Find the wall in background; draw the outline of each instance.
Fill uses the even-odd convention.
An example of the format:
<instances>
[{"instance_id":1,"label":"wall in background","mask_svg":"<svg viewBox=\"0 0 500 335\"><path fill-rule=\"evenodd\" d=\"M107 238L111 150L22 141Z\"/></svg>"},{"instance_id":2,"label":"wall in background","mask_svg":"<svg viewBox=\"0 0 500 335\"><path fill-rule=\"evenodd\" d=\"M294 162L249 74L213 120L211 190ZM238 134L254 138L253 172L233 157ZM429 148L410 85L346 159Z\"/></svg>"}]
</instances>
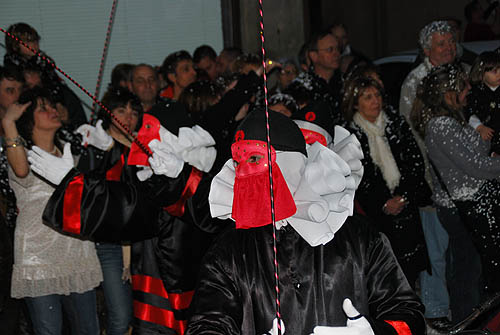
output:
<instances>
[{"instance_id":1,"label":"wall in background","mask_svg":"<svg viewBox=\"0 0 500 335\"><path fill-rule=\"evenodd\" d=\"M345 23L348 27L352 44L355 48L362 51L368 56L375 59L395 52L417 48L417 36L420 29L427 23L438 18L452 16L462 20L462 30L466 24L462 9L470 0L423 0L417 1L403 0L299 0L264 0L266 45L268 53L271 57L278 58L291 55L295 56L303 42L309 37L311 31L318 31L337 21ZM240 4L241 45L243 50L253 52L260 50L258 0L231 0ZM479 0L486 6L487 0Z\"/></svg>"},{"instance_id":2,"label":"wall in background","mask_svg":"<svg viewBox=\"0 0 500 335\"><path fill-rule=\"evenodd\" d=\"M112 68L118 63L147 63L160 66L167 54L177 50L184 49L192 53L196 47L202 44L209 44L218 52L223 48L222 32L221 9L220 0L178 0L174 1L134 0L118 0L115 18L106 64L104 70L102 94L109 81ZM112 0L88 0L84 1L68 0L17 0L15 1L3 1L0 7L0 26L7 30L9 25L18 22L25 22L33 26L41 36L41 48L55 60L56 64L91 92L95 90L103 46L112 4ZM79 95L84 103L91 105L91 100L75 86L74 91ZM0 53L2 64L5 51L2 35Z\"/></svg>"}]
</instances>

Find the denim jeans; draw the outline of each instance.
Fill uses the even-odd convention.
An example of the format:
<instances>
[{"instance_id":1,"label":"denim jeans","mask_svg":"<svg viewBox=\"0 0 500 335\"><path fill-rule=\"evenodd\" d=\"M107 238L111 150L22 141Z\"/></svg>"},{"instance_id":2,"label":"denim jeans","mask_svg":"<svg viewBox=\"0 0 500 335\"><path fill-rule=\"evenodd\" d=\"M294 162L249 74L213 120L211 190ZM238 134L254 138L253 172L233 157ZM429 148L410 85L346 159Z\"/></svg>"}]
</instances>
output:
<instances>
[{"instance_id":1,"label":"denim jeans","mask_svg":"<svg viewBox=\"0 0 500 335\"><path fill-rule=\"evenodd\" d=\"M27 297L25 299L32 322L35 335L60 335L62 330L63 316L63 308L66 313L72 330L72 334L87 335L99 335L99 328L96 304L96 297L95 290L91 290L84 293L72 293L69 295L61 295L55 294L37 297Z\"/></svg>"},{"instance_id":2,"label":"denim jeans","mask_svg":"<svg viewBox=\"0 0 500 335\"><path fill-rule=\"evenodd\" d=\"M448 284L450 296L450 306L453 324L459 322L472 312L473 308L479 304L481 299L481 262L480 257L473 243L469 233L461 219L457 210L453 208L437 207L437 212L438 216L449 236L449 251L448 274L449 279Z\"/></svg>"},{"instance_id":3,"label":"denim jeans","mask_svg":"<svg viewBox=\"0 0 500 335\"><path fill-rule=\"evenodd\" d=\"M100 261L103 274L103 279L102 286L104 294L106 306L107 316L106 335L122 335L126 333L133 316L132 293L130 283L122 280L123 265L122 246L117 244L97 243L96 246L97 254Z\"/></svg>"},{"instance_id":4,"label":"denim jeans","mask_svg":"<svg viewBox=\"0 0 500 335\"><path fill-rule=\"evenodd\" d=\"M448 235L439 220L435 208L429 209L420 209L420 213L432 271L432 275L425 271L420 274L421 298L425 308L425 318L432 318L447 317L449 312L450 303L449 298L446 279L446 265L448 244L449 240Z\"/></svg>"}]
</instances>

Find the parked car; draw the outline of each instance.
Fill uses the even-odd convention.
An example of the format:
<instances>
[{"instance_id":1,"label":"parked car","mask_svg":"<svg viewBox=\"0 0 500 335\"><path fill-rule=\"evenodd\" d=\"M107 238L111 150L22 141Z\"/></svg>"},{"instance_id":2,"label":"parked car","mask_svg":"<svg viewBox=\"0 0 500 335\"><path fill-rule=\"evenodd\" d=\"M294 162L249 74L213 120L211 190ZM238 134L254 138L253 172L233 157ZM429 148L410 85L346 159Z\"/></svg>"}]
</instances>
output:
<instances>
[{"instance_id":1,"label":"parked car","mask_svg":"<svg viewBox=\"0 0 500 335\"><path fill-rule=\"evenodd\" d=\"M402 84L409 72L419 64L417 60L418 54L418 49L400 52L393 55L377 59L373 62L380 67L381 72L386 92L389 97L389 103L397 108L399 105L400 92ZM500 40L495 40L491 41L478 41L462 43L461 46L477 54L500 47Z\"/></svg>"}]
</instances>

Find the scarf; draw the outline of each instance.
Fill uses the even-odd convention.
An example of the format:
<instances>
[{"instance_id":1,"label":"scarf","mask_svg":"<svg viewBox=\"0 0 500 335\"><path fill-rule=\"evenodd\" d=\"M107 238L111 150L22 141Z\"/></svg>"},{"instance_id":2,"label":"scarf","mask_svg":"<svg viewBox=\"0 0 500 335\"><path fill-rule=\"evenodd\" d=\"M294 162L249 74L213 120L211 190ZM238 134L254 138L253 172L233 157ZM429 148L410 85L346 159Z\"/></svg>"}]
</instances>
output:
<instances>
[{"instance_id":1,"label":"scarf","mask_svg":"<svg viewBox=\"0 0 500 335\"><path fill-rule=\"evenodd\" d=\"M383 177L392 194L399 183L401 175L396 162L390 148L389 144L385 135L386 118L385 114L382 110L375 122L371 122L362 117L358 111L354 116L353 120L365 133L367 135L370 154L375 165L376 165L380 168Z\"/></svg>"}]
</instances>

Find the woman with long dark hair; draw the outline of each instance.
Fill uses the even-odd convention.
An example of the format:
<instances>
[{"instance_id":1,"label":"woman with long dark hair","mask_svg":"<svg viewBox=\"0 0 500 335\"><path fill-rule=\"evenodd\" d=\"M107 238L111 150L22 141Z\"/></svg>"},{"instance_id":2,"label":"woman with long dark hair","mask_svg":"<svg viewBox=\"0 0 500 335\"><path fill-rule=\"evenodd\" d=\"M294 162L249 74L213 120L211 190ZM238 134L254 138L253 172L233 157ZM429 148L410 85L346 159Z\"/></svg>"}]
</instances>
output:
<instances>
[{"instance_id":1,"label":"woman with long dark hair","mask_svg":"<svg viewBox=\"0 0 500 335\"><path fill-rule=\"evenodd\" d=\"M63 310L68 314L73 331L82 334L98 334L99 330L97 317L95 289L102 280L102 273L93 243L62 235L42 224L42 212L54 189L53 184L33 173L28 162L26 150L30 148L63 158L65 164L72 167L73 163L69 142L64 146L56 137L56 133L62 124L50 92L40 88L35 88L22 93L18 103L11 106L2 120L2 124L5 132L7 157L10 165L9 172L10 183L16 195L19 213L15 230L14 247L14 263L11 292L12 298L25 298L36 334L61 334ZM57 170L59 166L54 166L52 170Z\"/></svg>"},{"instance_id":2,"label":"woman with long dark hair","mask_svg":"<svg viewBox=\"0 0 500 335\"><path fill-rule=\"evenodd\" d=\"M464 222L481 257L487 293L494 293L500 291L500 255L498 251L500 246L500 184L497 180L500 176L500 157L489 156L490 142L482 139L480 134L467 124L464 112L468 87L466 74L455 65L448 64L436 68L424 78L417 92L417 97L412 112L412 118L416 128L425 140L429 157L435 168L433 178L433 182L436 192L445 192L457 207L461 218Z\"/></svg>"}]
</instances>

